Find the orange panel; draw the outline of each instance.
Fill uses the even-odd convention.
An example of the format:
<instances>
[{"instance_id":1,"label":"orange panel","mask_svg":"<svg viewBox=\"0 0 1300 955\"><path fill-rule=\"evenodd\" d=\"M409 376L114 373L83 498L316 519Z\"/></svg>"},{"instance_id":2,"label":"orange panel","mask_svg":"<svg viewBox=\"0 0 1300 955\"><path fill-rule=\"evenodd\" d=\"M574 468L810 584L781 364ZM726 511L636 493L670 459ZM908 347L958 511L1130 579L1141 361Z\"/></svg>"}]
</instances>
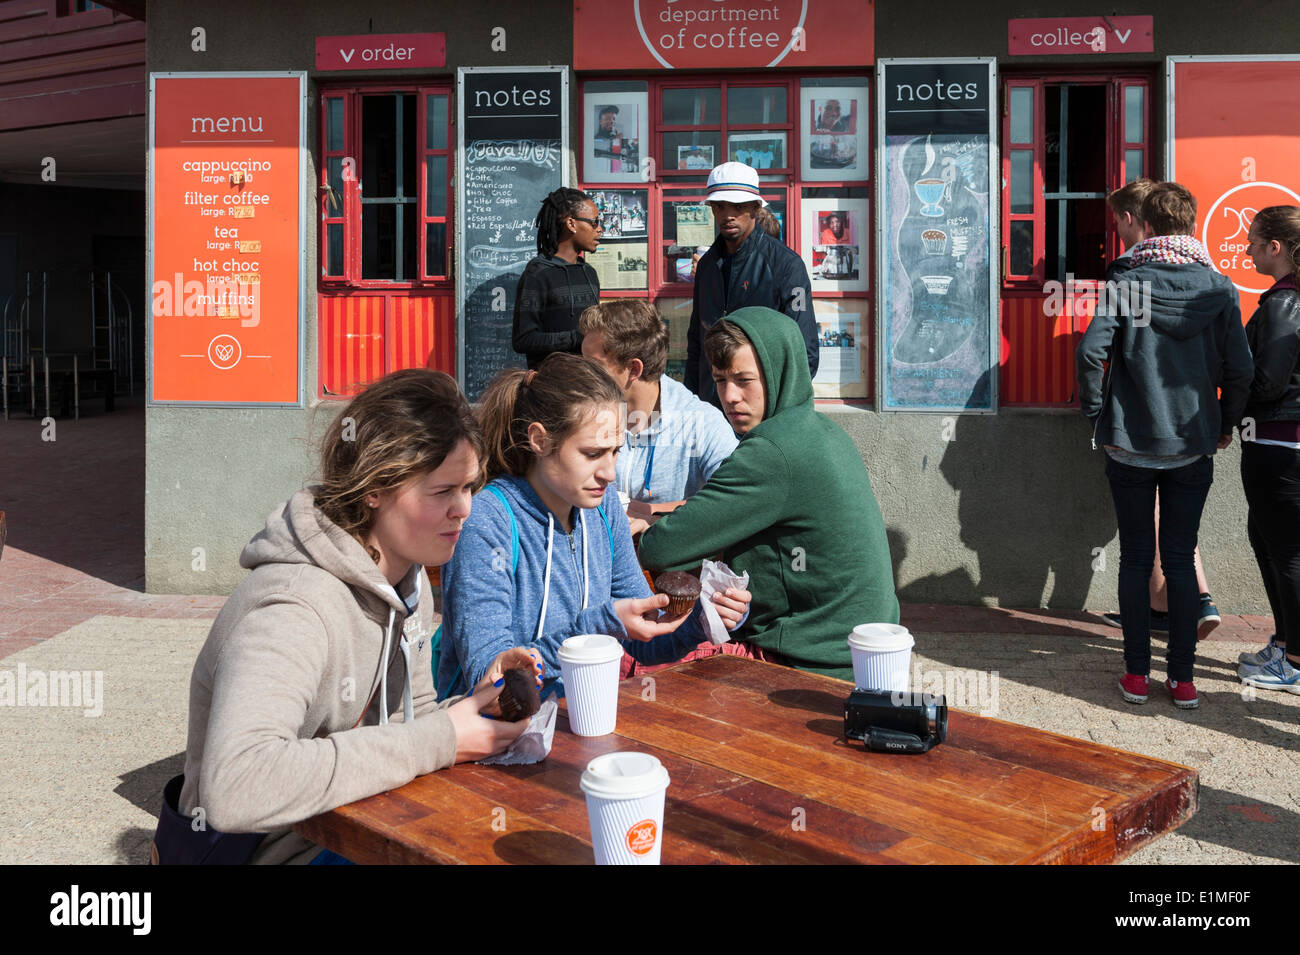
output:
<instances>
[{"instance_id":1,"label":"orange panel","mask_svg":"<svg viewBox=\"0 0 1300 955\"><path fill-rule=\"evenodd\" d=\"M384 375L384 297L321 293L318 297L318 323L322 397L355 395L365 385Z\"/></svg>"}]
</instances>

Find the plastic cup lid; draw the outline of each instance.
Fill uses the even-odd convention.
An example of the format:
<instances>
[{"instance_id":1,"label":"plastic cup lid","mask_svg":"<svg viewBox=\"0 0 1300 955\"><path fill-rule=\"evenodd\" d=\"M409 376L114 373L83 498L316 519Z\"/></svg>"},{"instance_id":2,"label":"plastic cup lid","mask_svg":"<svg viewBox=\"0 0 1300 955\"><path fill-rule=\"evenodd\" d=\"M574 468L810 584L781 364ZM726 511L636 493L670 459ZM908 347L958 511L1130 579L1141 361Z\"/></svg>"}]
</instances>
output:
<instances>
[{"instance_id":1,"label":"plastic cup lid","mask_svg":"<svg viewBox=\"0 0 1300 955\"><path fill-rule=\"evenodd\" d=\"M911 648L914 644L914 640L907 628L897 624L879 623L872 623L856 626L848 640L850 647L862 650L880 652L894 651Z\"/></svg>"},{"instance_id":2,"label":"plastic cup lid","mask_svg":"<svg viewBox=\"0 0 1300 955\"><path fill-rule=\"evenodd\" d=\"M589 795L610 799L630 799L641 798L668 786L670 781L668 773L659 760L652 755L632 752L617 752L600 756L590 761L580 780L581 789Z\"/></svg>"},{"instance_id":3,"label":"plastic cup lid","mask_svg":"<svg viewBox=\"0 0 1300 955\"><path fill-rule=\"evenodd\" d=\"M563 643L557 654L561 661L573 664L601 663L620 658L623 652L622 646L616 638L602 634L585 634L568 638Z\"/></svg>"}]
</instances>

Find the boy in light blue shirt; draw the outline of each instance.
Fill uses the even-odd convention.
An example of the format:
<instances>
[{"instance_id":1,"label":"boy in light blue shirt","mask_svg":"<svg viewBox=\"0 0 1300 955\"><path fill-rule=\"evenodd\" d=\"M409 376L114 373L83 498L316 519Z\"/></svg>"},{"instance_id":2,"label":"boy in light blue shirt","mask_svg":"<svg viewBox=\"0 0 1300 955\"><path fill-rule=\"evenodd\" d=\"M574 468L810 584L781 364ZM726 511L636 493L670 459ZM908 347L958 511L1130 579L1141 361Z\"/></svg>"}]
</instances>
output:
<instances>
[{"instance_id":1,"label":"boy in light blue shirt","mask_svg":"<svg viewBox=\"0 0 1300 955\"><path fill-rule=\"evenodd\" d=\"M650 303L639 299L609 299L585 310L579 319L583 355L603 366L624 391L628 415L626 445L617 458L617 490L630 500L654 503L682 501L694 494L737 446L738 440L721 410L697 398L683 385L664 374L667 360L669 330Z\"/></svg>"}]
</instances>

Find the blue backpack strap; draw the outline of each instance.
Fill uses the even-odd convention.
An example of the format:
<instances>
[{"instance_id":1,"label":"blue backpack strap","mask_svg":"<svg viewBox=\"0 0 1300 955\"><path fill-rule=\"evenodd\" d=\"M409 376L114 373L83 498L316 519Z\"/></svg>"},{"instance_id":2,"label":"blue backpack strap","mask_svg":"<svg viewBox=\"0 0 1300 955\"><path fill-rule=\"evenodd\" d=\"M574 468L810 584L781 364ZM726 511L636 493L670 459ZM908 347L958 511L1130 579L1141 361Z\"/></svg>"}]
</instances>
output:
<instances>
[{"instance_id":1,"label":"blue backpack strap","mask_svg":"<svg viewBox=\"0 0 1300 955\"><path fill-rule=\"evenodd\" d=\"M611 566L614 558L614 547L612 527L604 508L601 504L597 509L604 524L606 530L609 543L611 558Z\"/></svg>"},{"instance_id":2,"label":"blue backpack strap","mask_svg":"<svg viewBox=\"0 0 1300 955\"><path fill-rule=\"evenodd\" d=\"M517 569L519 554L519 545L518 526L513 512L503 492L497 487L490 484L485 488L494 494L500 501L505 510L510 522L512 555L511 574L514 575ZM432 667L436 685L440 654L443 626L440 624L432 640ZM454 687L461 677L462 668L459 664L452 678L450 686ZM612 532L611 534L611 554L612 552Z\"/></svg>"}]
</instances>

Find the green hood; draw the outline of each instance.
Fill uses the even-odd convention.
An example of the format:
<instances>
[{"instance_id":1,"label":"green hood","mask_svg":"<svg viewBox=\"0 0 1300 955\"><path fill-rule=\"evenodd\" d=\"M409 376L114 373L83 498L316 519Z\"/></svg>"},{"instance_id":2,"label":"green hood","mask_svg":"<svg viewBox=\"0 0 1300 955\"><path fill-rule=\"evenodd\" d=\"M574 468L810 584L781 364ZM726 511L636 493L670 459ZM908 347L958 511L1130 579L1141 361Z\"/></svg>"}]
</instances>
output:
<instances>
[{"instance_id":1,"label":"green hood","mask_svg":"<svg viewBox=\"0 0 1300 955\"><path fill-rule=\"evenodd\" d=\"M812 385L804 340L797 324L781 313L765 307L747 307L728 314L726 320L738 325L751 340L763 373L766 388L764 422L783 412L800 407L810 408L813 397Z\"/></svg>"}]
</instances>

